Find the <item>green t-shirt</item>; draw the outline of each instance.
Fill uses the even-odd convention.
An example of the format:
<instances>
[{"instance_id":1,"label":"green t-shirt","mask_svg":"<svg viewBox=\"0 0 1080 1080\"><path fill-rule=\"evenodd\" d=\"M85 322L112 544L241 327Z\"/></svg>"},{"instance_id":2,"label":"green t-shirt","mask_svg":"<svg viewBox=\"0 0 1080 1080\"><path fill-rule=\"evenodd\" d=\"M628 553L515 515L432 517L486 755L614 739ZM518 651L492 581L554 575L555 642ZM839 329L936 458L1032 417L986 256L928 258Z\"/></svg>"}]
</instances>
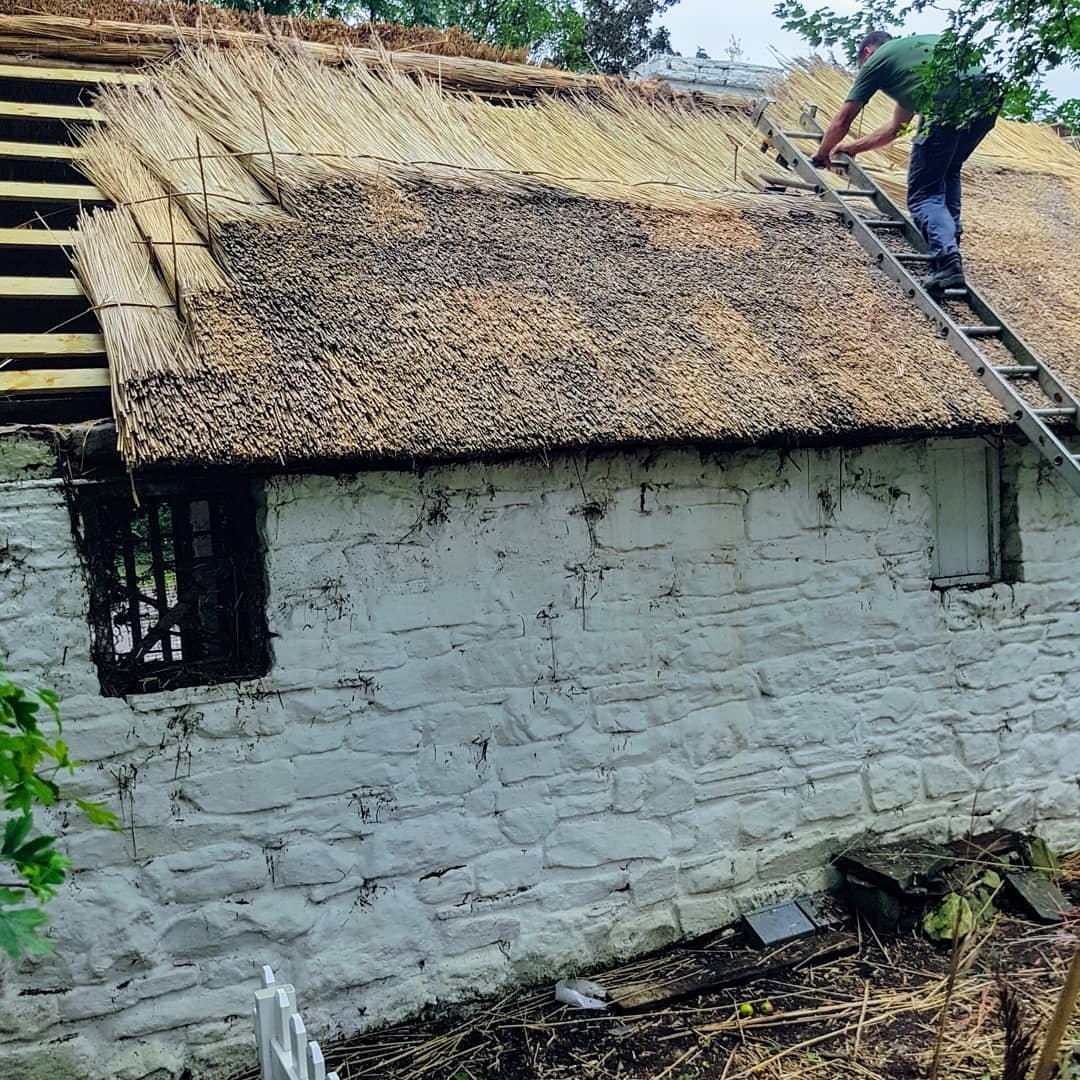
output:
<instances>
[{"instance_id":1,"label":"green t-shirt","mask_svg":"<svg viewBox=\"0 0 1080 1080\"><path fill-rule=\"evenodd\" d=\"M924 68L932 60L934 49L941 35L931 34L895 38L882 44L863 65L846 100L865 104L879 89L904 108L914 113L924 111L926 104L926 90L924 84Z\"/></svg>"}]
</instances>

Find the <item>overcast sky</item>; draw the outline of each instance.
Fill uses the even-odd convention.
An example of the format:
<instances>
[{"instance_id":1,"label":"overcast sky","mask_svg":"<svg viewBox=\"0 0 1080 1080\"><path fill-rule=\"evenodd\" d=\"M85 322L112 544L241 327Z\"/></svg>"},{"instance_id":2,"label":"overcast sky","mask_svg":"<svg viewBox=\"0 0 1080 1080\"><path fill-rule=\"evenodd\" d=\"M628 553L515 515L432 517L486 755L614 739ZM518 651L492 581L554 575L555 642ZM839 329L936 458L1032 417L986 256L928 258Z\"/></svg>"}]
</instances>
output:
<instances>
[{"instance_id":1,"label":"overcast sky","mask_svg":"<svg viewBox=\"0 0 1080 1080\"><path fill-rule=\"evenodd\" d=\"M713 58L723 58L732 34L740 40L747 62L767 64L774 62L772 48L789 57L805 55L808 49L802 39L781 29L779 21L772 14L773 0L682 0L662 18L671 32L673 48L684 55L692 55L700 45ZM1080 97L1080 72L1073 69L1060 69L1048 75L1047 86L1059 98ZM943 18L940 12L927 11L912 19L905 29L909 32L933 32L942 28ZM809 11L824 5L843 12L854 11L858 5L854 0L811 0L805 4Z\"/></svg>"}]
</instances>

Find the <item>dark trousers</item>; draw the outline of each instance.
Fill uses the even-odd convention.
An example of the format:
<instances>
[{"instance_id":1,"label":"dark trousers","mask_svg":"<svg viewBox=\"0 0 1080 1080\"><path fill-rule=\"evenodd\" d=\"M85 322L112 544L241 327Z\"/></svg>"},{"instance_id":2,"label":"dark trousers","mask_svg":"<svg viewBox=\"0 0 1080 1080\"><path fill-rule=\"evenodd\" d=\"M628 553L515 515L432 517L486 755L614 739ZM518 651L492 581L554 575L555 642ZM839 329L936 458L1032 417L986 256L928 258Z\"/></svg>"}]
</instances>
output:
<instances>
[{"instance_id":1,"label":"dark trousers","mask_svg":"<svg viewBox=\"0 0 1080 1080\"><path fill-rule=\"evenodd\" d=\"M961 208L961 171L964 163L994 126L998 115L992 112L961 128L937 122L930 124L925 134L921 133L914 139L908 175L908 208L914 221L926 239L932 256L938 260L958 252Z\"/></svg>"}]
</instances>

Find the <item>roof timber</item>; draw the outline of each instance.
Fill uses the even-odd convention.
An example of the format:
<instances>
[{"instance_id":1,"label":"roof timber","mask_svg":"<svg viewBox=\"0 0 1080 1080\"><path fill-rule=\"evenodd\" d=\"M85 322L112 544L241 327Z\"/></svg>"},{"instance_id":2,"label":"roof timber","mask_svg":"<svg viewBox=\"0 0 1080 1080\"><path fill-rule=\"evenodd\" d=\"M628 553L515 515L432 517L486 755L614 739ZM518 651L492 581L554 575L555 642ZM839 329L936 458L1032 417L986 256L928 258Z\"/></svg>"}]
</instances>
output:
<instances>
[{"instance_id":1,"label":"roof timber","mask_svg":"<svg viewBox=\"0 0 1080 1080\"><path fill-rule=\"evenodd\" d=\"M105 118L100 111L91 107L74 105L61 105L49 103L31 102L0 101L0 117L24 119L102 122Z\"/></svg>"},{"instance_id":2,"label":"roof timber","mask_svg":"<svg viewBox=\"0 0 1080 1080\"><path fill-rule=\"evenodd\" d=\"M102 70L80 67L45 66L24 62L13 63L0 60L0 78L8 78L54 82L99 83L122 83L135 84L144 81L143 76L132 72Z\"/></svg>"},{"instance_id":3,"label":"roof timber","mask_svg":"<svg viewBox=\"0 0 1080 1080\"><path fill-rule=\"evenodd\" d=\"M100 355L106 351L104 337L97 333L0 333L0 358L29 358Z\"/></svg>"},{"instance_id":4,"label":"roof timber","mask_svg":"<svg viewBox=\"0 0 1080 1080\"><path fill-rule=\"evenodd\" d=\"M44 161L76 161L81 159L81 147L73 145L37 143L29 143L0 140L0 158L19 159L34 159Z\"/></svg>"},{"instance_id":5,"label":"roof timber","mask_svg":"<svg viewBox=\"0 0 1080 1080\"><path fill-rule=\"evenodd\" d=\"M0 276L0 298L5 299L81 298L85 296L84 291L75 277Z\"/></svg>"},{"instance_id":6,"label":"roof timber","mask_svg":"<svg viewBox=\"0 0 1080 1080\"><path fill-rule=\"evenodd\" d=\"M110 200L93 184L76 183L69 184L61 183L16 181L0 181L0 201L41 202L81 202L104 203Z\"/></svg>"},{"instance_id":7,"label":"roof timber","mask_svg":"<svg viewBox=\"0 0 1080 1080\"><path fill-rule=\"evenodd\" d=\"M110 384L108 367L98 368L65 368L15 371L0 371L0 393L9 392L57 391L66 390L103 389L108 388Z\"/></svg>"},{"instance_id":8,"label":"roof timber","mask_svg":"<svg viewBox=\"0 0 1080 1080\"><path fill-rule=\"evenodd\" d=\"M57 229L10 227L1 227L0 232L0 247L31 248L54 247L73 247L77 244L78 231L74 229Z\"/></svg>"}]
</instances>

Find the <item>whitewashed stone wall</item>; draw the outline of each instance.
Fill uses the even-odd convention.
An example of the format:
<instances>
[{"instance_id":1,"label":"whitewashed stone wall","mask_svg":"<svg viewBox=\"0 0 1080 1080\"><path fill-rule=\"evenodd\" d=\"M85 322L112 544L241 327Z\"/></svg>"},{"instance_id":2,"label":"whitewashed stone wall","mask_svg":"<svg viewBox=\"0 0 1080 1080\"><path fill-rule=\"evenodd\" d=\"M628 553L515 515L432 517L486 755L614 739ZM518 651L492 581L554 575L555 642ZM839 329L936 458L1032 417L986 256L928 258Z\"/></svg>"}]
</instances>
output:
<instances>
[{"instance_id":1,"label":"whitewashed stone wall","mask_svg":"<svg viewBox=\"0 0 1080 1080\"><path fill-rule=\"evenodd\" d=\"M829 452L662 453L331 477L284 477L266 483L273 672L254 682L119 700L100 698L89 656L85 585L47 452L9 441L0 465L0 655L18 676L59 689L74 751L88 761L77 790L109 799L125 815L123 836L73 826L64 839L78 869L53 910L58 956L2 971L0 1074L7 1078L222 1076L252 1055L247 1016L258 962L302 986L305 1015L318 1038L482 991L706 930L818 873L827 854L867 832L945 835L966 829L975 793L978 822L1038 823L1060 844L1080 841L1078 613L1079 504L1025 456L1017 487L1024 583L942 593L930 589L925 447L915 444Z\"/></svg>"}]
</instances>

